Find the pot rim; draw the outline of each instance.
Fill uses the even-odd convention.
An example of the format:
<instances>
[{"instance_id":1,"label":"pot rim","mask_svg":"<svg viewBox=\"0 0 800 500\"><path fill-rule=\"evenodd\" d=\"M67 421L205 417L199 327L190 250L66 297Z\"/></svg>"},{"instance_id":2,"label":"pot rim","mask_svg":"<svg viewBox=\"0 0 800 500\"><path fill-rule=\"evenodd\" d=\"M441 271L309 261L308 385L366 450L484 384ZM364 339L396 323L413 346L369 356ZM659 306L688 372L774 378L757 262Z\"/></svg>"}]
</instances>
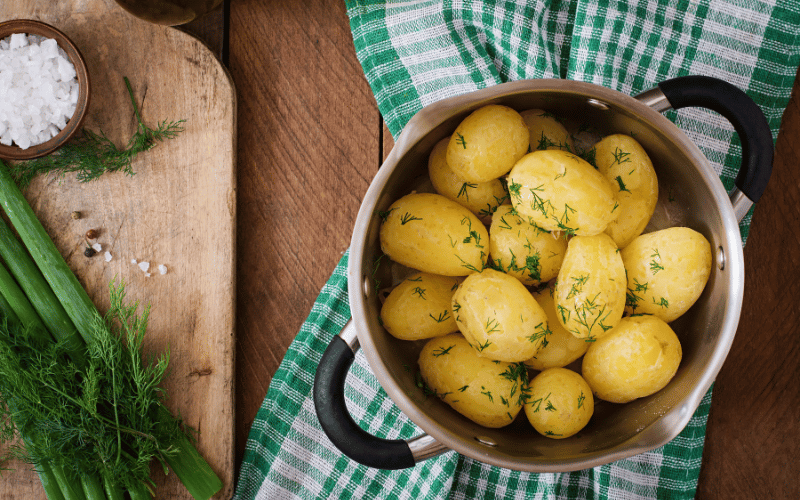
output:
<instances>
[{"instance_id":1,"label":"pot rim","mask_svg":"<svg viewBox=\"0 0 800 500\"><path fill-rule=\"evenodd\" d=\"M512 81L435 102L420 110L408 123L370 185L358 213L351 242L348 266L348 286L351 312L359 343L374 374L395 405L422 430L445 446L462 454L491 465L528 472L566 472L602 465L654 449L674 439L686 426L718 374L731 347L738 325L743 300L744 282L744 260L739 226L730 199L717 174L700 150L683 131L659 112L633 97L592 83L553 79ZM500 103L509 97L533 92L554 92L571 94L624 108L670 137L683 149L682 153L692 162L706 184L723 223L720 249L712 249L712 253L724 250L723 260L717 255L713 265L724 265L726 273L730 272L727 307L720 327L721 334L697 384L680 402L657 420L632 437L614 447L615 452L595 452L587 457L569 457L545 462L504 455L450 432L424 412L408 397L381 360L366 319L368 298L365 283L372 275L362 265L369 224L377 208L377 204L393 172L404 155L430 132L449 118L487 104Z\"/></svg>"}]
</instances>

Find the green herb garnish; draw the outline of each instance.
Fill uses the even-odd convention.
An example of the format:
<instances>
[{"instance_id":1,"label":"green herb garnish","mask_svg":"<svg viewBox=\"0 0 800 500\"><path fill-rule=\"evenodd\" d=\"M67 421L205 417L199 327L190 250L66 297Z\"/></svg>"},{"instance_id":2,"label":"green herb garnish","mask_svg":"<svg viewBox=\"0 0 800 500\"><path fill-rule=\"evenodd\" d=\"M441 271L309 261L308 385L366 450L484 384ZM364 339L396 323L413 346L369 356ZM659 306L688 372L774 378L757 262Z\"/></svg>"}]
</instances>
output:
<instances>
[{"instance_id":1,"label":"green herb garnish","mask_svg":"<svg viewBox=\"0 0 800 500\"><path fill-rule=\"evenodd\" d=\"M19 186L26 187L37 175L52 173L60 177L68 173L76 173L77 181L86 182L97 179L104 173L121 171L129 175L134 175L131 164L132 160L140 153L152 148L159 142L176 137L182 131L185 120L173 121L162 121L153 129L144 124L128 78L123 77L130 96L137 122L137 129L124 148L119 148L101 131L97 133L84 128L80 137L64 146L52 154L44 157L15 163L9 167L13 177Z\"/></svg>"}]
</instances>

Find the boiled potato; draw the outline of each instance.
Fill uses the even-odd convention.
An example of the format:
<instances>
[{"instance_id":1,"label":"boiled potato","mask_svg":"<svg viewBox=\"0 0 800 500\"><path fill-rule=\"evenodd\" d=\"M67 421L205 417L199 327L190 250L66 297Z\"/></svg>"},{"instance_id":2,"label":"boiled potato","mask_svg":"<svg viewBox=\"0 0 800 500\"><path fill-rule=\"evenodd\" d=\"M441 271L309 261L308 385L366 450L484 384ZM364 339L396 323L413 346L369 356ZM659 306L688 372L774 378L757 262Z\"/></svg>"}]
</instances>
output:
<instances>
[{"instance_id":1,"label":"boiled potato","mask_svg":"<svg viewBox=\"0 0 800 500\"><path fill-rule=\"evenodd\" d=\"M447 164L460 178L472 183L487 182L507 174L518 160L529 150L529 131L519 113L509 107L498 105L487 105L473 112L460 123L449 140L446 155Z\"/></svg>"},{"instance_id":2,"label":"boiled potato","mask_svg":"<svg viewBox=\"0 0 800 500\"><path fill-rule=\"evenodd\" d=\"M388 295L381 309L381 318L384 328L394 337L404 340L417 340L430 338L456 332L458 329L451 311L452 297L459 283L458 279L424 273L415 273L396 286Z\"/></svg>"},{"instance_id":3,"label":"boiled potato","mask_svg":"<svg viewBox=\"0 0 800 500\"><path fill-rule=\"evenodd\" d=\"M517 278L524 284L530 286L548 281L556 276L563 260L567 245L566 238L562 235L543 230L531 222L529 218L520 217L511 205L501 205L494 214L489 232L490 238L490 255L495 268Z\"/></svg>"},{"instance_id":4,"label":"boiled potato","mask_svg":"<svg viewBox=\"0 0 800 500\"><path fill-rule=\"evenodd\" d=\"M498 179L493 179L487 182L468 182L458 176L448 165L446 159L446 152L449 138L445 138L436 145L429 156L428 167L429 176L435 190L440 194L464 206L481 218L489 217L494 213L498 206L508 199L503 183Z\"/></svg>"},{"instance_id":5,"label":"boiled potato","mask_svg":"<svg viewBox=\"0 0 800 500\"><path fill-rule=\"evenodd\" d=\"M615 403L625 403L635 399L648 396L662 389L673 378L681 361L682 353L680 342L673 330L662 320L652 315L638 315L624 318L609 334L599 339L590 346L583 360L582 371L584 377L598 398Z\"/></svg>"},{"instance_id":6,"label":"boiled potato","mask_svg":"<svg viewBox=\"0 0 800 500\"><path fill-rule=\"evenodd\" d=\"M520 114L528 127L530 135L530 150L560 149L567 151L574 151L574 143L569 133L566 129L558 120L555 116L541 109L524 110Z\"/></svg>"},{"instance_id":7,"label":"boiled potato","mask_svg":"<svg viewBox=\"0 0 800 500\"><path fill-rule=\"evenodd\" d=\"M594 236L576 236L570 240L564 261L558 275L555 291L555 301L558 319L564 328L578 338L591 341L601 337L619 323L625 308L626 290L626 271L619 251L611 238L604 233Z\"/></svg>"},{"instance_id":8,"label":"boiled potato","mask_svg":"<svg viewBox=\"0 0 800 500\"><path fill-rule=\"evenodd\" d=\"M545 313L522 283L514 277L492 269L485 269L484 271L468 276L455 292L452 303L453 314L460 331L480 356L499 361L514 362L522 362L534 356L550 331Z\"/></svg>"},{"instance_id":9,"label":"boiled potato","mask_svg":"<svg viewBox=\"0 0 800 500\"><path fill-rule=\"evenodd\" d=\"M584 160L574 154L559 150L546 150L529 153L516 163L508 177L508 190L513 205L520 215L531 217L536 225L550 231L563 231L575 235L592 236L603 232L611 221L617 216L617 204L612 187L607 179Z\"/></svg>"},{"instance_id":10,"label":"boiled potato","mask_svg":"<svg viewBox=\"0 0 800 500\"><path fill-rule=\"evenodd\" d=\"M619 205L617 211L619 215L606 228L605 232L610 235L619 248L623 248L642 233L653 214L658 197L658 182L652 162L646 152L636 140L626 135L616 134L605 137L595 147L595 161L598 169L610 182L614 188L617 201Z\"/></svg>"},{"instance_id":11,"label":"boiled potato","mask_svg":"<svg viewBox=\"0 0 800 500\"><path fill-rule=\"evenodd\" d=\"M558 368L566 366L584 355L589 346L590 342L577 338L562 326L557 315L554 297L554 286L549 285L544 288L533 293L534 298L546 313L549 326L552 332L546 339L542 346L534 357L525 361L526 366L539 371L551 368Z\"/></svg>"},{"instance_id":12,"label":"boiled potato","mask_svg":"<svg viewBox=\"0 0 800 500\"><path fill-rule=\"evenodd\" d=\"M594 403L591 388L579 374L571 370L563 368L551 368L541 372L530 382L528 394L524 409L526 416L536 431L545 436L555 439L562 439L572 436L584 428L593 415Z\"/></svg>"},{"instance_id":13,"label":"boiled potato","mask_svg":"<svg viewBox=\"0 0 800 500\"><path fill-rule=\"evenodd\" d=\"M467 418L484 427L497 428L510 424L521 410L524 398L522 389L527 382L527 373L524 365L492 361L488 358L480 357L464 338L457 333L429 340L422 350L419 357L419 366L422 378L430 389L441 399Z\"/></svg>"},{"instance_id":14,"label":"boiled potato","mask_svg":"<svg viewBox=\"0 0 800 500\"><path fill-rule=\"evenodd\" d=\"M628 294L626 310L631 313L653 314L667 322L671 322L683 314L697 301L709 278L712 264L711 246L704 236L698 232L686 227L673 227L636 237L632 243L622 250L622 258L628 274L627 281Z\"/></svg>"},{"instance_id":15,"label":"boiled potato","mask_svg":"<svg viewBox=\"0 0 800 500\"><path fill-rule=\"evenodd\" d=\"M381 250L393 261L420 271L446 276L462 276L482 270L488 260L488 232L477 216L461 205L438 194L426 193L413 193L405 196L396 201L383 215L384 219L380 231Z\"/></svg>"}]
</instances>

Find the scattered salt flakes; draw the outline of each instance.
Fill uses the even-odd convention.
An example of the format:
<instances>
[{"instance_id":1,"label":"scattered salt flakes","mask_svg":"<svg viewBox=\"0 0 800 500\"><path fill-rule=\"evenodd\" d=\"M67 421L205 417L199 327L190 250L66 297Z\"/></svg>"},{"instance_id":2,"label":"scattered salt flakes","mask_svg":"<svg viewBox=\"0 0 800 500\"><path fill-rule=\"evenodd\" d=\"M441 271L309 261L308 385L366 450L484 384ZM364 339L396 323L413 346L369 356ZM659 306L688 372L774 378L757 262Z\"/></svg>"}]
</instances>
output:
<instances>
[{"instance_id":1,"label":"scattered salt flakes","mask_svg":"<svg viewBox=\"0 0 800 500\"><path fill-rule=\"evenodd\" d=\"M139 262L136 261L138 260L134 258L132 259L131 260L131 264L135 265Z\"/></svg>"},{"instance_id":2,"label":"scattered salt flakes","mask_svg":"<svg viewBox=\"0 0 800 500\"><path fill-rule=\"evenodd\" d=\"M138 262L138 266L143 272L147 273L148 269L149 271L150 263L148 262L140 262L139 264Z\"/></svg>"},{"instance_id":3,"label":"scattered salt flakes","mask_svg":"<svg viewBox=\"0 0 800 500\"><path fill-rule=\"evenodd\" d=\"M161 264L157 266L159 267L158 268L159 272L161 275L165 275L167 272L167 268L165 265Z\"/></svg>"},{"instance_id":4,"label":"scattered salt flakes","mask_svg":"<svg viewBox=\"0 0 800 500\"><path fill-rule=\"evenodd\" d=\"M111 261L113 257L111 253L108 251L107 250L104 254L104 257L106 262L110 262Z\"/></svg>"},{"instance_id":5,"label":"scattered salt flakes","mask_svg":"<svg viewBox=\"0 0 800 500\"><path fill-rule=\"evenodd\" d=\"M102 246L100 243L96 243L92 245L92 247L96 252L100 252L102 250Z\"/></svg>"},{"instance_id":6,"label":"scattered salt flakes","mask_svg":"<svg viewBox=\"0 0 800 500\"><path fill-rule=\"evenodd\" d=\"M145 273L145 277L150 277L151 275L151 273L147 272Z\"/></svg>"}]
</instances>

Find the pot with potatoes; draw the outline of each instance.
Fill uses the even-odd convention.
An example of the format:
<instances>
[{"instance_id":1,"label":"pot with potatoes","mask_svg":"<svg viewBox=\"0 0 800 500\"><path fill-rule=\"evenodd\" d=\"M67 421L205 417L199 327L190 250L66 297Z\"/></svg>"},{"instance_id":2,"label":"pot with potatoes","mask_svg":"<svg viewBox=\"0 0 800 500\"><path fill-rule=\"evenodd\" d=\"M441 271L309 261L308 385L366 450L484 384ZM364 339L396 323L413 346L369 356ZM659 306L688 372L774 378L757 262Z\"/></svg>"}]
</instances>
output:
<instances>
[{"instance_id":1,"label":"pot with potatoes","mask_svg":"<svg viewBox=\"0 0 800 500\"><path fill-rule=\"evenodd\" d=\"M534 80L510 82L437 102L421 110L408 124L370 186L357 217L349 255L348 288L352 319L327 347L315 376L314 397L317 415L327 436L345 455L372 468L400 469L450 450L499 467L532 472L565 472L597 466L663 446L684 429L720 370L736 332L742 303L744 268L739 222L763 193L771 172L773 139L764 115L753 101L733 85L710 77L690 76L669 80L635 98L589 83L560 80ZM362 349L372 371L393 402L422 432L410 440L387 440L371 435L355 424L345 405L345 378L358 349ZM730 192L696 145L662 113L667 110L696 106L717 111L732 123L741 141L741 168Z\"/></svg>"}]
</instances>

